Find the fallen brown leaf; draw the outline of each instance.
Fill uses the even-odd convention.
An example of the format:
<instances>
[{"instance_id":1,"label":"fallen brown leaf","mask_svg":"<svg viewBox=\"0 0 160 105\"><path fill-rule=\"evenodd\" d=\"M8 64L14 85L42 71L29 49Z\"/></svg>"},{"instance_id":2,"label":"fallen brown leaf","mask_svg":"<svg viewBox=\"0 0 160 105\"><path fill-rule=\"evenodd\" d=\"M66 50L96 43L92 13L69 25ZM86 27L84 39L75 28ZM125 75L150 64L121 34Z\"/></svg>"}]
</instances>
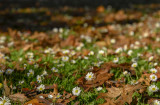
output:
<instances>
[{"instance_id":1,"label":"fallen brown leaf","mask_svg":"<svg viewBox=\"0 0 160 105\"><path fill-rule=\"evenodd\" d=\"M14 101L19 101L23 103L24 102L28 100L28 99L25 95L20 93L15 93L17 94L9 95L9 98Z\"/></svg>"},{"instance_id":2,"label":"fallen brown leaf","mask_svg":"<svg viewBox=\"0 0 160 105\"><path fill-rule=\"evenodd\" d=\"M11 89L8 87L7 82L5 77L5 80L3 82L4 90L4 94L5 96L9 96L11 93Z\"/></svg>"}]
</instances>

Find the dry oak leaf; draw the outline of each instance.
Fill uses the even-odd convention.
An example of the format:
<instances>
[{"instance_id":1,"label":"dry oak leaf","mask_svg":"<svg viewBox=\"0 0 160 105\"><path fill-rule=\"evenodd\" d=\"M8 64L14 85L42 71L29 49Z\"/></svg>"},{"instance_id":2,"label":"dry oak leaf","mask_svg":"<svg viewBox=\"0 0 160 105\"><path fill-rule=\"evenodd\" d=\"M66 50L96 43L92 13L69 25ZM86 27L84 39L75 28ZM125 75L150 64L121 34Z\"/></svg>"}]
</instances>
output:
<instances>
[{"instance_id":1,"label":"dry oak leaf","mask_svg":"<svg viewBox=\"0 0 160 105\"><path fill-rule=\"evenodd\" d=\"M47 104L39 103L39 100L37 99L33 99L24 104L25 105L31 104L34 105L45 105Z\"/></svg>"},{"instance_id":2,"label":"dry oak leaf","mask_svg":"<svg viewBox=\"0 0 160 105\"><path fill-rule=\"evenodd\" d=\"M32 44L28 44L23 47L23 51L26 51L30 49L33 49L33 42Z\"/></svg>"},{"instance_id":3,"label":"dry oak leaf","mask_svg":"<svg viewBox=\"0 0 160 105\"><path fill-rule=\"evenodd\" d=\"M28 100L28 99L25 95L20 93L15 93L17 94L10 95L9 98L14 101L19 101L23 103L24 102Z\"/></svg>"},{"instance_id":4,"label":"dry oak leaf","mask_svg":"<svg viewBox=\"0 0 160 105\"><path fill-rule=\"evenodd\" d=\"M108 92L106 93L100 93L98 98L101 97L107 97L106 100L107 98L112 99L112 101L116 104L122 105L126 102L130 104L132 101L132 96L135 90L136 91L138 89L140 89L145 88L140 84L136 84L138 85L124 85L123 87L119 88L114 87L108 88L107 87ZM113 100L116 98L118 97L118 99L117 100Z\"/></svg>"},{"instance_id":5,"label":"dry oak leaf","mask_svg":"<svg viewBox=\"0 0 160 105\"><path fill-rule=\"evenodd\" d=\"M8 87L7 82L5 77L5 80L3 82L4 90L4 94L5 96L9 96L11 92L11 89Z\"/></svg>"}]
</instances>

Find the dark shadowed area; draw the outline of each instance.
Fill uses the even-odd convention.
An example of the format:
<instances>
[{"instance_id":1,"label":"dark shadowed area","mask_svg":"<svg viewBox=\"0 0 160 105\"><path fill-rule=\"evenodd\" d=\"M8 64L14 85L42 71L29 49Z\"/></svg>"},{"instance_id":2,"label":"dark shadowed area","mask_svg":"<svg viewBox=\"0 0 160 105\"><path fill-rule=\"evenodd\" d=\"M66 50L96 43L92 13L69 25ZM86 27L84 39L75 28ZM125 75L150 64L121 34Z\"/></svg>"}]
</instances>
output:
<instances>
[{"instance_id":1,"label":"dark shadowed area","mask_svg":"<svg viewBox=\"0 0 160 105\"><path fill-rule=\"evenodd\" d=\"M64 15L76 17L85 16L89 11L91 16L94 15L94 11L98 6L102 5L105 7L113 8L116 10L125 9L125 10L129 9L136 10L138 9L134 6L137 5L145 5L160 4L160 0L0 0L0 28L4 31L6 31L9 27L15 29L36 31L34 30L45 31L50 30L55 27L69 27L73 25L74 24L69 24L66 22L62 20L54 20L53 17L54 16L60 13ZM157 8L152 8L157 11L160 7L160 6L155 7ZM146 9L145 11L150 12L151 8ZM98 24L103 26L103 23ZM67 8L70 7L70 9ZM21 10L24 9L26 10ZM121 22L124 23L126 22ZM128 22L131 23L133 22ZM90 24L93 25L95 24Z\"/></svg>"}]
</instances>

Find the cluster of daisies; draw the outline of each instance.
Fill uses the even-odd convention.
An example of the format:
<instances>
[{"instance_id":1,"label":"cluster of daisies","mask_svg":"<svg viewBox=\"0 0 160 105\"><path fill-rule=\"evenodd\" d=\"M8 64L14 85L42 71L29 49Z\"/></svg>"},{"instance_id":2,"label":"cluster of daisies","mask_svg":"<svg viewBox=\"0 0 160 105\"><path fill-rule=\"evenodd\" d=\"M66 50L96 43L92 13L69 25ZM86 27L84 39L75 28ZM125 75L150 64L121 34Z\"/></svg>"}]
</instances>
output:
<instances>
[{"instance_id":1,"label":"cluster of daisies","mask_svg":"<svg viewBox=\"0 0 160 105\"><path fill-rule=\"evenodd\" d=\"M52 66L49 70L45 68L43 71L37 74L35 69L40 69L40 65L35 63L36 55L32 52L26 52L25 57L28 63L23 64L23 68L27 71L26 75L29 79L30 78L36 77L36 82L38 82L39 86L37 87L37 91L42 92L45 90L45 85L44 78L50 73L47 71L51 71L54 73L59 73L61 70L62 72L61 67L65 67L67 63L71 63L73 65L80 63L76 60L84 60L90 62L90 58L92 58L96 59L95 61L90 63L89 67L92 69L94 67L99 67L105 62L104 58L108 59L110 56L106 55L109 51L106 47L102 47L101 49L97 51L97 49L99 49L96 44L94 45L92 44L97 39L95 39L89 35L85 35L83 34L79 36L79 38L81 42L74 48L72 47L68 49L58 49L58 51L54 51L53 48L48 47L41 51L45 56L50 54L53 59L56 55L56 54L60 52L62 56L58 58L54 59L53 63L57 65L56 66ZM136 69L137 70L141 66L139 63L140 60L143 56L141 52L135 51L141 49L142 45L143 46L143 50L147 51L149 48L146 42L140 41L146 38L150 38L150 34L155 34L154 30L152 29L160 29L160 23L158 22L151 24L149 23L152 23L153 18L151 18L147 19L145 16L141 18L142 21L147 20L147 24L142 22L132 24L129 24L122 26L119 24L111 24L110 27L111 29L122 32L119 34L124 34L128 37L138 38L133 43L122 45L124 46L119 46L112 52L114 53L112 61L114 63L120 64L122 60L120 58L125 57L120 54L125 53L126 54L126 58L131 58L131 67ZM157 71L156 67L158 64L157 62L153 62L154 58L154 56L149 56L151 57L147 58L147 63L149 63L149 66L153 66L153 68L150 68L149 72L151 72L151 75L149 77L151 84L148 88L148 91L152 93L156 93L160 91L156 83L158 79L157 75L156 75L158 71ZM61 39L66 39L71 32L71 29L56 28L52 29L52 33L58 34ZM14 42L11 38L7 38L6 36L1 36L0 39L0 49L2 49L6 47L13 47L15 43ZM84 51L81 49L86 49L86 45L90 45L91 43L93 46L93 49L88 52L88 55L82 56L84 55L75 55L79 52ZM71 89L73 95L79 96L83 90L83 89L77 86L76 86L72 88ZM91 81L95 79L96 77L94 73L90 71L85 76L85 80L87 81ZM1 97L0 100L0 105L11 105L10 100L6 97ZM4 74L8 75L12 74L16 70L10 69L6 69L8 70L0 70L0 76ZM23 36L30 36L30 34L28 33L24 33L18 32L18 33L25 42L29 42L29 39L28 39ZM110 42L111 46L118 44L118 37L116 38L115 39L114 36L110 39ZM100 33L107 33L111 30L109 30L105 28L103 29L99 29ZM131 74L130 72L126 70L127 71L123 71L122 75L126 77ZM138 80L131 79L130 84L134 85L138 84ZM145 25L149 29L144 31L146 32L140 30L137 32L137 28L142 29ZM0 53L0 58L9 59L9 58L2 53ZM23 85L25 82L25 80L22 80L18 81L19 85ZM156 105L160 105L160 101L156 100L152 101ZM96 91L101 91L103 88L100 86L96 88ZM32 69L28 67L29 63L31 64L34 63L34 66ZM156 39L152 38L157 42L160 42L160 38L156 36ZM62 96L59 92L56 96L56 98L60 98ZM18 60L21 62L25 59L21 56ZM54 95L48 94L48 98L52 99ZM88 23L84 23L84 28L88 27ZM92 32L93 31L97 30L96 29L95 27L91 27ZM160 54L160 50L159 48L155 51L159 54ZM2 88L4 84L0 83L0 88ZM132 27L132 31L126 31L131 29ZM40 96L40 98L45 98L42 96ZM16 89L16 86L12 88ZM7 44L5 43L8 42ZM113 48L109 49L110 50ZM49 62L44 62L47 63Z\"/></svg>"},{"instance_id":2,"label":"cluster of daisies","mask_svg":"<svg viewBox=\"0 0 160 105\"><path fill-rule=\"evenodd\" d=\"M159 90L159 89L155 84L156 80L157 82L157 77L156 72L157 74L157 69L153 68L149 70L151 71L149 72L153 73L150 75L150 79L153 83L153 84L149 86L149 91L152 92L158 92Z\"/></svg>"}]
</instances>

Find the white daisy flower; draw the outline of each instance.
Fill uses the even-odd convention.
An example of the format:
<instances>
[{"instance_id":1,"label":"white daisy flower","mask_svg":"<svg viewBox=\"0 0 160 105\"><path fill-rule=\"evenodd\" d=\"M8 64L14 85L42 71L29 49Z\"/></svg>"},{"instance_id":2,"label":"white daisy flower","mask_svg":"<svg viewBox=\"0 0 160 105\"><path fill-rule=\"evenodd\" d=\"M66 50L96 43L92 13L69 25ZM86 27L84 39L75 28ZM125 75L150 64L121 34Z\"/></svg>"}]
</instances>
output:
<instances>
[{"instance_id":1,"label":"white daisy flower","mask_svg":"<svg viewBox=\"0 0 160 105\"><path fill-rule=\"evenodd\" d=\"M115 39L111 39L110 41L113 45L114 43L115 45L116 41Z\"/></svg>"},{"instance_id":2,"label":"white daisy flower","mask_svg":"<svg viewBox=\"0 0 160 105\"><path fill-rule=\"evenodd\" d=\"M133 48L135 45L134 44L130 44L130 48Z\"/></svg>"},{"instance_id":3,"label":"white daisy flower","mask_svg":"<svg viewBox=\"0 0 160 105\"><path fill-rule=\"evenodd\" d=\"M31 58L31 59L28 60L29 63L33 63L35 60Z\"/></svg>"},{"instance_id":4,"label":"white daisy flower","mask_svg":"<svg viewBox=\"0 0 160 105\"><path fill-rule=\"evenodd\" d=\"M84 56L84 59L88 60L88 57Z\"/></svg>"},{"instance_id":5,"label":"white daisy flower","mask_svg":"<svg viewBox=\"0 0 160 105\"><path fill-rule=\"evenodd\" d=\"M20 81L19 80L19 85L22 85L24 82L24 80Z\"/></svg>"},{"instance_id":6,"label":"white daisy flower","mask_svg":"<svg viewBox=\"0 0 160 105\"><path fill-rule=\"evenodd\" d=\"M101 91L102 89L102 87L98 86L100 87L96 88L97 91Z\"/></svg>"},{"instance_id":7,"label":"white daisy flower","mask_svg":"<svg viewBox=\"0 0 160 105\"><path fill-rule=\"evenodd\" d=\"M149 85L149 91L152 92L156 92L160 89L155 85L151 85L150 87Z\"/></svg>"},{"instance_id":8,"label":"white daisy flower","mask_svg":"<svg viewBox=\"0 0 160 105\"><path fill-rule=\"evenodd\" d=\"M59 28L59 32L62 33L63 33L64 29L63 31L63 28Z\"/></svg>"},{"instance_id":9,"label":"white daisy flower","mask_svg":"<svg viewBox=\"0 0 160 105\"><path fill-rule=\"evenodd\" d=\"M28 64L24 64L23 66L25 70L27 66L27 65Z\"/></svg>"},{"instance_id":10,"label":"white daisy flower","mask_svg":"<svg viewBox=\"0 0 160 105\"><path fill-rule=\"evenodd\" d=\"M44 99L44 97L43 96L39 96L39 98Z\"/></svg>"},{"instance_id":11,"label":"white daisy flower","mask_svg":"<svg viewBox=\"0 0 160 105\"><path fill-rule=\"evenodd\" d=\"M72 89L72 94L78 96L80 95L81 91L82 90L78 87L76 87Z\"/></svg>"},{"instance_id":12,"label":"white daisy flower","mask_svg":"<svg viewBox=\"0 0 160 105\"><path fill-rule=\"evenodd\" d=\"M51 30L55 33L58 33L58 28L54 28Z\"/></svg>"},{"instance_id":13,"label":"white daisy flower","mask_svg":"<svg viewBox=\"0 0 160 105\"><path fill-rule=\"evenodd\" d=\"M76 49L76 50L80 51L82 47L81 46L77 46Z\"/></svg>"},{"instance_id":14,"label":"white daisy flower","mask_svg":"<svg viewBox=\"0 0 160 105\"><path fill-rule=\"evenodd\" d=\"M139 57L144 56L140 53L137 53L138 58Z\"/></svg>"},{"instance_id":15,"label":"white daisy flower","mask_svg":"<svg viewBox=\"0 0 160 105\"><path fill-rule=\"evenodd\" d=\"M55 53L53 49L51 48L49 48L45 50L44 53L49 54L54 54Z\"/></svg>"},{"instance_id":16,"label":"white daisy flower","mask_svg":"<svg viewBox=\"0 0 160 105\"><path fill-rule=\"evenodd\" d=\"M28 52L27 55L27 56L29 59L33 59L34 55L32 52Z\"/></svg>"},{"instance_id":17,"label":"white daisy flower","mask_svg":"<svg viewBox=\"0 0 160 105\"><path fill-rule=\"evenodd\" d=\"M156 62L152 65L157 66L159 64Z\"/></svg>"},{"instance_id":18,"label":"white daisy flower","mask_svg":"<svg viewBox=\"0 0 160 105\"><path fill-rule=\"evenodd\" d=\"M76 53L73 49L70 54L72 56L74 56Z\"/></svg>"},{"instance_id":19,"label":"white daisy flower","mask_svg":"<svg viewBox=\"0 0 160 105\"><path fill-rule=\"evenodd\" d=\"M150 76L150 80L155 82L156 80L157 82L157 76L155 74L151 74Z\"/></svg>"},{"instance_id":20,"label":"white daisy flower","mask_svg":"<svg viewBox=\"0 0 160 105\"><path fill-rule=\"evenodd\" d=\"M41 85L37 87L38 91L43 91L45 89L45 85L41 84Z\"/></svg>"},{"instance_id":21,"label":"white daisy flower","mask_svg":"<svg viewBox=\"0 0 160 105\"><path fill-rule=\"evenodd\" d=\"M90 36L86 36L85 38L86 42L91 43L92 41L91 37Z\"/></svg>"},{"instance_id":22,"label":"white daisy flower","mask_svg":"<svg viewBox=\"0 0 160 105\"><path fill-rule=\"evenodd\" d=\"M11 69L7 69L6 72L6 74L13 74L11 73L15 70Z\"/></svg>"},{"instance_id":23,"label":"white daisy flower","mask_svg":"<svg viewBox=\"0 0 160 105\"><path fill-rule=\"evenodd\" d=\"M63 56L62 59L62 61L67 62L69 59L69 57L67 56Z\"/></svg>"},{"instance_id":24,"label":"white daisy flower","mask_svg":"<svg viewBox=\"0 0 160 105\"><path fill-rule=\"evenodd\" d=\"M9 98L8 98L4 96L3 99L1 96L0 99L0 105L11 105Z\"/></svg>"},{"instance_id":25,"label":"white daisy flower","mask_svg":"<svg viewBox=\"0 0 160 105\"><path fill-rule=\"evenodd\" d=\"M119 62L119 58L117 57L113 59L114 64L115 63Z\"/></svg>"},{"instance_id":26,"label":"white daisy flower","mask_svg":"<svg viewBox=\"0 0 160 105\"><path fill-rule=\"evenodd\" d=\"M136 66L137 68L138 64L136 62L131 65L131 66L135 68Z\"/></svg>"},{"instance_id":27,"label":"white daisy flower","mask_svg":"<svg viewBox=\"0 0 160 105\"><path fill-rule=\"evenodd\" d=\"M160 105L160 101L156 100L154 100L153 103L153 105Z\"/></svg>"},{"instance_id":28,"label":"white daisy flower","mask_svg":"<svg viewBox=\"0 0 160 105\"><path fill-rule=\"evenodd\" d=\"M124 71L123 74L123 75L127 75L128 73L128 71Z\"/></svg>"},{"instance_id":29,"label":"white daisy flower","mask_svg":"<svg viewBox=\"0 0 160 105\"><path fill-rule=\"evenodd\" d=\"M52 99L53 97L53 95L48 95L48 98Z\"/></svg>"},{"instance_id":30,"label":"white daisy flower","mask_svg":"<svg viewBox=\"0 0 160 105\"><path fill-rule=\"evenodd\" d=\"M20 63L23 59L24 58L19 58Z\"/></svg>"},{"instance_id":31,"label":"white daisy flower","mask_svg":"<svg viewBox=\"0 0 160 105\"><path fill-rule=\"evenodd\" d=\"M54 67L51 69L53 72L58 72L58 69Z\"/></svg>"},{"instance_id":32,"label":"white daisy flower","mask_svg":"<svg viewBox=\"0 0 160 105\"><path fill-rule=\"evenodd\" d=\"M64 54L67 54L71 51L67 50L62 50L63 55Z\"/></svg>"},{"instance_id":33,"label":"white daisy flower","mask_svg":"<svg viewBox=\"0 0 160 105\"><path fill-rule=\"evenodd\" d=\"M94 52L92 51L90 51L88 55L91 55L89 56L94 55Z\"/></svg>"},{"instance_id":34,"label":"white daisy flower","mask_svg":"<svg viewBox=\"0 0 160 105\"><path fill-rule=\"evenodd\" d=\"M120 47L121 48L117 48L115 51L115 53L119 53L122 52L122 48Z\"/></svg>"},{"instance_id":35,"label":"white daisy flower","mask_svg":"<svg viewBox=\"0 0 160 105\"><path fill-rule=\"evenodd\" d=\"M134 51L130 50L126 53L130 56L134 53L132 52Z\"/></svg>"},{"instance_id":36,"label":"white daisy flower","mask_svg":"<svg viewBox=\"0 0 160 105\"><path fill-rule=\"evenodd\" d=\"M40 84L42 81L42 80L41 76L37 75L37 80Z\"/></svg>"},{"instance_id":37,"label":"white daisy flower","mask_svg":"<svg viewBox=\"0 0 160 105\"><path fill-rule=\"evenodd\" d=\"M86 76L85 77L86 80L92 80L94 78L94 74L92 72L88 72Z\"/></svg>"},{"instance_id":38,"label":"white daisy flower","mask_svg":"<svg viewBox=\"0 0 160 105\"><path fill-rule=\"evenodd\" d=\"M125 52L128 48L128 46L126 45L124 45L123 49Z\"/></svg>"},{"instance_id":39,"label":"white daisy flower","mask_svg":"<svg viewBox=\"0 0 160 105\"><path fill-rule=\"evenodd\" d=\"M103 55L105 53L104 50L100 50L98 53L98 54Z\"/></svg>"},{"instance_id":40,"label":"white daisy flower","mask_svg":"<svg viewBox=\"0 0 160 105\"><path fill-rule=\"evenodd\" d=\"M134 36L135 32L134 34L134 31L130 31L129 35L132 36Z\"/></svg>"},{"instance_id":41,"label":"white daisy flower","mask_svg":"<svg viewBox=\"0 0 160 105\"><path fill-rule=\"evenodd\" d=\"M56 96L56 98L60 98L62 96L59 92Z\"/></svg>"},{"instance_id":42,"label":"white daisy flower","mask_svg":"<svg viewBox=\"0 0 160 105\"><path fill-rule=\"evenodd\" d=\"M134 80L132 80L131 83L131 85L135 85L139 83L138 81Z\"/></svg>"},{"instance_id":43,"label":"white daisy flower","mask_svg":"<svg viewBox=\"0 0 160 105\"><path fill-rule=\"evenodd\" d=\"M136 40L135 45L140 45L140 43L141 42L137 41Z\"/></svg>"},{"instance_id":44,"label":"white daisy flower","mask_svg":"<svg viewBox=\"0 0 160 105\"><path fill-rule=\"evenodd\" d=\"M27 76L31 76L29 75L33 76L34 75L34 71L31 69L30 69L28 74L27 72Z\"/></svg>"},{"instance_id":45,"label":"white daisy flower","mask_svg":"<svg viewBox=\"0 0 160 105\"><path fill-rule=\"evenodd\" d=\"M71 60L71 63L74 64L77 62L75 60Z\"/></svg>"},{"instance_id":46,"label":"white daisy flower","mask_svg":"<svg viewBox=\"0 0 160 105\"><path fill-rule=\"evenodd\" d=\"M44 76L48 75L47 71L45 69L42 73L42 76Z\"/></svg>"},{"instance_id":47,"label":"white daisy flower","mask_svg":"<svg viewBox=\"0 0 160 105\"><path fill-rule=\"evenodd\" d=\"M157 69L153 68L149 70L151 71L151 72L155 74L156 72L157 74Z\"/></svg>"},{"instance_id":48,"label":"white daisy flower","mask_svg":"<svg viewBox=\"0 0 160 105\"><path fill-rule=\"evenodd\" d=\"M148 61L152 61L154 57L152 56L150 57L149 57Z\"/></svg>"}]
</instances>

